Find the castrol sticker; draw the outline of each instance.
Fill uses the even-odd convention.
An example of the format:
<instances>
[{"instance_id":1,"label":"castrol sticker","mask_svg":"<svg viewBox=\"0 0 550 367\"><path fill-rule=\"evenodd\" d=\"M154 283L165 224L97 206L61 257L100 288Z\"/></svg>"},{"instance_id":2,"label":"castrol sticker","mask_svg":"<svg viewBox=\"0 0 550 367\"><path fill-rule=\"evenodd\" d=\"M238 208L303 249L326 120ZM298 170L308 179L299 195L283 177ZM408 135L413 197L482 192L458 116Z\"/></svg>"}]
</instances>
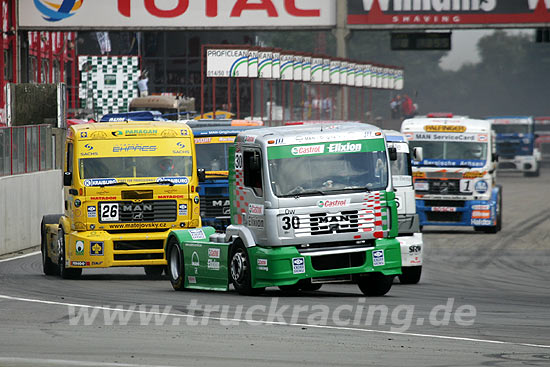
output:
<instances>
[{"instance_id":1,"label":"castrol sticker","mask_svg":"<svg viewBox=\"0 0 550 367\"><path fill-rule=\"evenodd\" d=\"M264 206L262 205L253 204L249 204L248 210L249 214L256 215L263 215L264 213Z\"/></svg>"},{"instance_id":2,"label":"castrol sticker","mask_svg":"<svg viewBox=\"0 0 550 367\"><path fill-rule=\"evenodd\" d=\"M297 146L292 148L291 151L292 155L297 155L295 156L314 154L320 154L324 153L324 151L325 145L310 145L306 146Z\"/></svg>"},{"instance_id":3,"label":"castrol sticker","mask_svg":"<svg viewBox=\"0 0 550 367\"><path fill-rule=\"evenodd\" d=\"M320 208L331 208L344 207L349 206L351 202L351 198L347 198L343 199L322 200L318 200L317 206Z\"/></svg>"}]
</instances>

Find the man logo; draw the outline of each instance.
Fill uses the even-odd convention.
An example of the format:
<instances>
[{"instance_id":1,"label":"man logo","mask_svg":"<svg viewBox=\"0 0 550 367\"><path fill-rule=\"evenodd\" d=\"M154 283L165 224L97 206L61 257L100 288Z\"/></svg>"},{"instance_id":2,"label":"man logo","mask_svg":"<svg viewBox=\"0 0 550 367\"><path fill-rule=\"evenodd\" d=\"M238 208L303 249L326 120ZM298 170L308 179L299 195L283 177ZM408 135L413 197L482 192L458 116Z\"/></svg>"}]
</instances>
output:
<instances>
[{"instance_id":1,"label":"man logo","mask_svg":"<svg viewBox=\"0 0 550 367\"><path fill-rule=\"evenodd\" d=\"M34 0L35 7L42 13L44 19L51 22L56 22L67 18L75 14L77 10L81 8L84 0Z\"/></svg>"}]
</instances>

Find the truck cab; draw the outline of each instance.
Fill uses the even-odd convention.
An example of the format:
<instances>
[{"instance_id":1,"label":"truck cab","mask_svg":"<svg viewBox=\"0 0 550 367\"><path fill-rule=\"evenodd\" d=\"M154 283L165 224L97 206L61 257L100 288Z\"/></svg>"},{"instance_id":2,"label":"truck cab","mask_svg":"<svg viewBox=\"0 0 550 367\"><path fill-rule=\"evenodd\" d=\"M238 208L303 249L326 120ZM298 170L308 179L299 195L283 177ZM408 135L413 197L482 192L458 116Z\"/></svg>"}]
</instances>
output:
<instances>
[{"instance_id":1,"label":"truck cab","mask_svg":"<svg viewBox=\"0 0 550 367\"><path fill-rule=\"evenodd\" d=\"M420 231L419 218L416 212L415 194L413 185L412 168L412 160L418 161L422 160L422 153L420 148L410 149L408 143L403 134L394 130L384 130L388 148L395 148L397 156L395 160L391 161L391 168L393 184L395 192L398 215L399 236L397 238L401 247L402 269L402 273L399 277L401 283L406 284L416 284L420 280L422 268L422 261L423 239Z\"/></svg>"},{"instance_id":2,"label":"truck cab","mask_svg":"<svg viewBox=\"0 0 550 367\"><path fill-rule=\"evenodd\" d=\"M501 117L491 117L487 118L496 134L496 152L499 158L498 167L500 171L508 171L523 172L524 176L539 176L540 172L540 163L541 157L539 149L535 144L535 127L533 118L528 116L505 116Z\"/></svg>"},{"instance_id":3,"label":"truck cab","mask_svg":"<svg viewBox=\"0 0 550 367\"><path fill-rule=\"evenodd\" d=\"M65 278L78 277L84 268L99 268L129 266L144 266L147 275L160 275L166 266L163 244L170 230L177 228L193 228L201 225L199 208L198 181L195 158L195 148L191 129L187 125L170 122L142 122L127 121L88 124L71 126L67 132L63 178L65 213L45 216L42 222L42 248L44 272L49 275L58 273Z\"/></svg>"},{"instance_id":4,"label":"truck cab","mask_svg":"<svg viewBox=\"0 0 550 367\"><path fill-rule=\"evenodd\" d=\"M201 198L201 217L204 226L213 226L216 230L223 231L230 223L230 208L228 172L229 148L233 143L236 137L239 133L248 129L255 128L254 126L246 127L221 126L217 127L214 125L210 127L201 127L193 128L194 137L197 154L197 167L205 171L206 179L201 184L199 188L199 194Z\"/></svg>"},{"instance_id":5,"label":"truck cab","mask_svg":"<svg viewBox=\"0 0 550 367\"><path fill-rule=\"evenodd\" d=\"M399 243L395 238L398 232L398 217L391 177L390 156L383 133L379 128L364 124L350 123L338 125L310 125L263 128L240 132L229 153L229 183L231 224L224 233L215 234L212 227L172 231L166 243L166 248L172 285L177 290L188 288L228 290L230 280L236 290L243 294L255 294L270 286L288 287L305 290L317 289L321 284L329 282L356 282L365 295L384 295L390 290L394 275L401 275L401 258Z\"/></svg>"},{"instance_id":6,"label":"truck cab","mask_svg":"<svg viewBox=\"0 0 550 367\"><path fill-rule=\"evenodd\" d=\"M500 186L496 184L496 158L493 133L489 121L472 119L465 117L455 117L451 114L441 116L432 115L404 120L401 129L412 148L422 148L423 154L422 160L413 163L413 176L417 211L420 221L420 226L473 226L475 230L496 233L502 228L502 191Z\"/></svg>"},{"instance_id":7,"label":"truck cab","mask_svg":"<svg viewBox=\"0 0 550 367\"><path fill-rule=\"evenodd\" d=\"M535 148L540 152L541 158L541 162L550 162L550 115L545 117L535 117Z\"/></svg>"}]
</instances>

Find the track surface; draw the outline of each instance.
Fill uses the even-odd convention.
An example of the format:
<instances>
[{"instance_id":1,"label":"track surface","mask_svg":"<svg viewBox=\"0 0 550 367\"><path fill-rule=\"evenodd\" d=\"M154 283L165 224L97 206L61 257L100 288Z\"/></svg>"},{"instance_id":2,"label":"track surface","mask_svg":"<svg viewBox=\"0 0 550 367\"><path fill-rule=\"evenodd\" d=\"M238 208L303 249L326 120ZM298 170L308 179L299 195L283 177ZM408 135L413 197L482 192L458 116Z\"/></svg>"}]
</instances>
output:
<instances>
[{"instance_id":1,"label":"track surface","mask_svg":"<svg viewBox=\"0 0 550 367\"><path fill-rule=\"evenodd\" d=\"M541 177L527 179L517 175L498 176L504 187L504 230L495 235L475 233L471 228L425 227L425 261L422 281L417 285L400 285L397 280L386 297L363 298L355 285L324 285L320 291L290 295L271 288L261 297L242 297L233 292L173 292L168 280L146 280L142 269L113 269L85 271L81 280L66 280L42 275L40 255L0 262L0 366L72 365L77 366L178 366L183 365L268 366L363 366L368 365L407 366L550 366L550 281L550 169L546 168ZM86 320L82 316L75 325L71 325L71 309L76 316L83 311L97 315ZM437 305L448 305L450 320L445 323L443 310ZM457 309L462 306L463 320L456 319ZM122 313L112 320L119 308L135 311ZM205 314L204 305L219 308ZM75 306L69 304L104 307L94 309ZM362 306L363 311L354 324L355 314ZM385 323L380 310L388 311ZM298 306L302 307L303 312L292 312ZM368 311L376 311L372 316L368 321ZM329 316L324 323L323 312ZM463 313L474 310L476 315Z\"/></svg>"}]
</instances>

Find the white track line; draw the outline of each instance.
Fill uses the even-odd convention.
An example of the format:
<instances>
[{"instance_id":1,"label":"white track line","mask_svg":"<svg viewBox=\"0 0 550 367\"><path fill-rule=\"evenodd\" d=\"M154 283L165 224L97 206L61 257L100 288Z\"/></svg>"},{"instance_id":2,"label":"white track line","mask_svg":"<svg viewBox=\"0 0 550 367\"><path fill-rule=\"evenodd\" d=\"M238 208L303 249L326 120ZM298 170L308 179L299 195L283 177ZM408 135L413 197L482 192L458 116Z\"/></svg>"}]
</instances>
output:
<instances>
[{"instance_id":1,"label":"white track line","mask_svg":"<svg viewBox=\"0 0 550 367\"><path fill-rule=\"evenodd\" d=\"M19 259L36 255L42 253L39 251L35 251L37 252L34 252L18 256L6 259L0 260L0 263L14 260Z\"/></svg>"},{"instance_id":2,"label":"white track line","mask_svg":"<svg viewBox=\"0 0 550 367\"><path fill-rule=\"evenodd\" d=\"M510 342L462 337L457 337L441 335L414 333L357 328L325 325L318 325L295 323L288 323L273 321L264 321L244 319L238 319L214 317L209 316L207 317L172 313L136 310L116 308L110 307L68 303L16 297L5 295L0 295L0 299L43 304L63 306L68 306L88 308L92 308L111 311L120 311L138 314L156 315L185 318L205 319L228 322L244 322L252 324L274 325L298 327L304 327L345 331L396 335L408 337L417 337L448 340L490 344L509 345L542 348L550 348L550 345Z\"/></svg>"},{"instance_id":3,"label":"white track line","mask_svg":"<svg viewBox=\"0 0 550 367\"><path fill-rule=\"evenodd\" d=\"M118 363L99 362L87 361L64 360L56 359L40 359L28 358L6 357L0 357L0 363L8 363L12 364L17 363L22 363L31 364L36 366L43 365L75 366L89 367L93 367L97 366L102 367L173 367L171 366L167 366L149 365L151 364L143 365L136 364Z\"/></svg>"}]
</instances>

